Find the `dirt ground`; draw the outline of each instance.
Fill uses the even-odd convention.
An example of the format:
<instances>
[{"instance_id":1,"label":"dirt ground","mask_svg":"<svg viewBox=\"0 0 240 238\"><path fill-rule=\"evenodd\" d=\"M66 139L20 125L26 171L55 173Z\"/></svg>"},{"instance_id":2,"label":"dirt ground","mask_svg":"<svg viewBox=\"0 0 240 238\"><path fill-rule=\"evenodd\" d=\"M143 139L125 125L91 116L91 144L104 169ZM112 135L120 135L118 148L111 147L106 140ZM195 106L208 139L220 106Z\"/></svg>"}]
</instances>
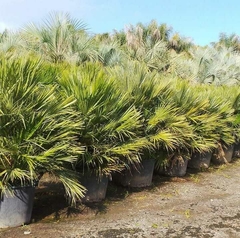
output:
<instances>
[{"instance_id":1,"label":"dirt ground","mask_svg":"<svg viewBox=\"0 0 240 238\"><path fill-rule=\"evenodd\" d=\"M37 191L33 212L31 224L16 228L0 229L0 238L100 238L110 238L119 237L126 238L130 237L137 238L162 238L160 237L174 238L240 238L240 160L228 165L210 169L206 172L197 173L190 170L185 178L168 178L155 175L153 180L153 184L150 188L144 189L129 189L118 187L112 183L109 184L106 200L102 203L85 205L80 205L76 208L68 208L61 190L56 191L56 187L50 186L47 190L43 188Z\"/></svg>"}]
</instances>

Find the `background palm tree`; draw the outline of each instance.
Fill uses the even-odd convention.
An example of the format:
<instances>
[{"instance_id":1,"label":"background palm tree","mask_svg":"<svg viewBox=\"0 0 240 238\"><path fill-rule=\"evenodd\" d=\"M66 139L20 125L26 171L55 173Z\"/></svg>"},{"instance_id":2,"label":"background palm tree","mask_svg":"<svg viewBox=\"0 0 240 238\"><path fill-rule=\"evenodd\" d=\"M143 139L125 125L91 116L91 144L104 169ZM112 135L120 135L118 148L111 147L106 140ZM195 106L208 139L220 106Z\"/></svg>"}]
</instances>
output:
<instances>
[{"instance_id":1,"label":"background palm tree","mask_svg":"<svg viewBox=\"0 0 240 238\"><path fill-rule=\"evenodd\" d=\"M239 69L240 55L229 48L222 47L217 49L208 47L204 48L198 47L189 51L190 55L182 54L172 60L172 64L176 74L182 78L187 79L194 82L211 84L220 85L234 85L239 84L239 73Z\"/></svg>"},{"instance_id":2,"label":"background palm tree","mask_svg":"<svg viewBox=\"0 0 240 238\"><path fill-rule=\"evenodd\" d=\"M232 48L234 51L239 52L240 52L240 39L238 35L233 33L233 34L228 35L225 33L220 33L219 37L219 41L217 42L212 43L213 46L217 48L223 46L227 48Z\"/></svg>"},{"instance_id":3,"label":"background palm tree","mask_svg":"<svg viewBox=\"0 0 240 238\"><path fill-rule=\"evenodd\" d=\"M86 48L80 45L80 40L84 40L83 41L87 47L89 43L84 34L84 32L86 29L86 25L81 21L71 18L69 14L59 13L55 13L50 15L44 22L42 25L31 24L24 28L23 36L28 46L29 50L41 55L48 60L52 62L57 63L64 61L70 57L75 57L75 52L80 53L79 51Z\"/></svg>"},{"instance_id":4,"label":"background palm tree","mask_svg":"<svg viewBox=\"0 0 240 238\"><path fill-rule=\"evenodd\" d=\"M178 53L184 52L188 52L193 45L193 44L189 38L186 38L181 36L177 33L173 34L169 40L169 48L174 50Z\"/></svg>"},{"instance_id":5,"label":"background palm tree","mask_svg":"<svg viewBox=\"0 0 240 238\"><path fill-rule=\"evenodd\" d=\"M98 51L99 61L105 66L112 66L120 64L122 64L125 59L126 59L126 55L121 49L117 42L113 41L112 42L106 43L105 42L99 43L98 47Z\"/></svg>"},{"instance_id":6,"label":"background palm tree","mask_svg":"<svg viewBox=\"0 0 240 238\"><path fill-rule=\"evenodd\" d=\"M28 54L29 54L26 49L26 45L22 37L21 32L14 32L6 30L1 34L0 41L0 52L4 54L13 56L18 57Z\"/></svg>"}]
</instances>

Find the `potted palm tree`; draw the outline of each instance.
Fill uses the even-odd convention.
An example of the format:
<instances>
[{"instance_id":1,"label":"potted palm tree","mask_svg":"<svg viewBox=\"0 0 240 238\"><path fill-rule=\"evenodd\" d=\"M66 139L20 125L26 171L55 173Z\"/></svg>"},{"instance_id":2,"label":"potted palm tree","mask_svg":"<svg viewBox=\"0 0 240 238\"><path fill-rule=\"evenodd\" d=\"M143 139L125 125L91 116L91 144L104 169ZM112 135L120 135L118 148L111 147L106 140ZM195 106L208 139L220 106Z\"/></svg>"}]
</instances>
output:
<instances>
[{"instance_id":1,"label":"potted palm tree","mask_svg":"<svg viewBox=\"0 0 240 238\"><path fill-rule=\"evenodd\" d=\"M152 182L155 160L154 152L157 147L156 144L162 142L171 144L173 139L172 140L171 134L164 130L165 128L161 127L161 114L155 116L155 111L162 99L169 95L170 91L169 81L166 81L157 77L157 72L148 72L148 67L142 63L132 61L128 61L124 67L115 68L109 70L111 74L116 75L118 79L119 86L123 91L127 92L127 96L130 102L133 103L143 116L142 125L141 130L138 131L138 138L145 138L146 142L145 146L140 149L139 154L141 162L140 164L127 166L126 169L116 176L114 180L124 186L137 187L143 187L150 186Z\"/></svg>"},{"instance_id":2,"label":"potted palm tree","mask_svg":"<svg viewBox=\"0 0 240 238\"><path fill-rule=\"evenodd\" d=\"M222 87L224 88L217 88L210 93L214 94L211 99L211 101L213 100L217 100L219 104L218 103L218 107L214 110L217 110L220 116L218 123L217 123L215 128L215 132L218 136L217 146L213 153L212 160L213 164L220 164L227 163L231 162L233 153L235 137L234 139L234 121L235 119L234 114L234 110L232 106L232 101L226 94L226 97L222 97L223 93L227 91L226 88Z\"/></svg>"},{"instance_id":3,"label":"potted palm tree","mask_svg":"<svg viewBox=\"0 0 240 238\"><path fill-rule=\"evenodd\" d=\"M173 176L184 176L187 170L187 166L191 155L192 148L196 148L200 146L196 135L196 131L191 119L192 118L196 117L196 113L201 106L202 106L202 102L200 103L196 95L190 88L189 84L185 82L178 82L176 81L172 83L172 93L170 97L168 97L168 105L161 106L157 112L160 116L160 112L163 115L162 120L165 130L167 129L172 135L175 140L173 146L167 147L163 149L159 157L156 165L156 169L162 174Z\"/></svg>"},{"instance_id":4,"label":"potted palm tree","mask_svg":"<svg viewBox=\"0 0 240 238\"><path fill-rule=\"evenodd\" d=\"M152 139L158 152L156 159L156 171L161 174L171 176L183 176L186 174L187 166L189 158L189 147L191 139L193 136L193 130L192 126L188 123L185 116L180 113L178 109L173 107L173 105L163 105L157 109L155 114L149 122L149 128L154 128L155 133L151 135L151 139Z\"/></svg>"},{"instance_id":5,"label":"potted palm tree","mask_svg":"<svg viewBox=\"0 0 240 238\"><path fill-rule=\"evenodd\" d=\"M84 191L84 187L79 184L77 180L77 175L72 172L69 168L77 158L73 156L73 151L81 154L81 148L76 147L75 132L81 125L81 121L76 121L76 116L69 106L75 102L73 97L63 98L56 85L48 85L43 83L41 61L28 59L11 59L1 56L0 61L0 166L0 189L1 193L0 208L0 227L17 226L30 222L35 188L40 177L46 172L56 175L62 182L68 196L73 202L83 196ZM48 73L44 72L44 80L48 77Z\"/></svg>"},{"instance_id":6,"label":"potted palm tree","mask_svg":"<svg viewBox=\"0 0 240 238\"><path fill-rule=\"evenodd\" d=\"M78 67L73 67L64 72L62 78L58 81L67 95L73 95L77 101L74 106L83 121L83 128L79 133L78 140L85 148L85 153L80 156L76 165L76 169L80 174L81 178L80 180L87 189L85 196L81 201L94 202L99 201L105 198L108 178L113 172L122 170L126 163L130 163L138 162L138 151L144 144L146 140L137 138L136 133L141 127L141 115L134 106L129 104L128 100L116 85L116 80L105 73L100 65L89 63ZM93 183L87 184L92 176ZM90 186L94 183L97 187L93 189ZM105 185L103 189L102 183Z\"/></svg>"},{"instance_id":7,"label":"potted palm tree","mask_svg":"<svg viewBox=\"0 0 240 238\"><path fill-rule=\"evenodd\" d=\"M219 121L221 117L218 111L213 109L218 107L218 100L214 101L210 104L209 102L208 87L200 85L194 85L193 89L191 85L191 89L194 93L196 97L194 99L195 104L190 111L192 113L187 113L188 119L193 126L194 130L194 138L191 144L191 158L188 163L188 168L201 169L205 169L209 167L212 155L212 151L216 146L219 137L215 130L216 125L216 121Z\"/></svg>"}]
</instances>

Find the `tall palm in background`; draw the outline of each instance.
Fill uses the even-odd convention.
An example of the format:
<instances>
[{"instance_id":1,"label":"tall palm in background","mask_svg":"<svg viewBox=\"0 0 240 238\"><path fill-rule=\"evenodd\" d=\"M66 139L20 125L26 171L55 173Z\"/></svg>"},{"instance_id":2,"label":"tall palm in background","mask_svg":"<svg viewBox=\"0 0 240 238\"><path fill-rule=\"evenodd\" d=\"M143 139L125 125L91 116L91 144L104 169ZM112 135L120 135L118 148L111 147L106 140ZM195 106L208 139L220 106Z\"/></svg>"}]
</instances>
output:
<instances>
[{"instance_id":1,"label":"tall palm in background","mask_svg":"<svg viewBox=\"0 0 240 238\"><path fill-rule=\"evenodd\" d=\"M105 66L113 66L118 65L123 63L126 58L126 54L124 52L120 47L116 41L111 41L113 42L105 43L106 42L99 43L98 47L98 51L99 61L100 62Z\"/></svg>"},{"instance_id":2,"label":"tall palm in background","mask_svg":"<svg viewBox=\"0 0 240 238\"><path fill-rule=\"evenodd\" d=\"M85 32L87 26L81 21L71 18L69 14L56 13L51 15L44 21L43 25L39 26L35 24L31 24L25 27L23 34L29 50L41 55L46 59L52 62L57 63L69 60L77 61L82 62L95 57L95 56L91 40Z\"/></svg>"},{"instance_id":3,"label":"tall palm in background","mask_svg":"<svg viewBox=\"0 0 240 238\"><path fill-rule=\"evenodd\" d=\"M232 85L239 84L240 76L239 72L240 62L240 55L229 48L222 47L218 49L208 47L204 48L197 47L195 50L190 50L191 57L187 56L183 54L173 59L172 65L174 65L176 74L182 78L188 79L194 82L201 83L220 85Z\"/></svg>"},{"instance_id":4,"label":"tall palm in background","mask_svg":"<svg viewBox=\"0 0 240 238\"><path fill-rule=\"evenodd\" d=\"M6 30L1 34L0 39L0 52L6 55L12 55L10 56L20 57L29 53L27 51L26 45L23 38L22 37L21 32L14 32Z\"/></svg>"},{"instance_id":5,"label":"tall palm in background","mask_svg":"<svg viewBox=\"0 0 240 238\"><path fill-rule=\"evenodd\" d=\"M234 34L227 35L226 33L220 33L219 37L219 41L217 42L213 42L212 45L217 48L223 46L227 48L232 48L234 51L239 52L240 52L240 37L236 34L232 33Z\"/></svg>"},{"instance_id":6,"label":"tall palm in background","mask_svg":"<svg viewBox=\"0 0 240 238\"><path fill-rule=\"evenodd\" d=\"M164 24L159 26L154 20L149 25L145 26L139 22L136 26L130 25L126 30L126 45L125 50L130 58L142 62L146 63L150 70L154 70L163 71L168 66L169 62L169 53L167 47L167 42L171 29Z\"/></svg>"},{"instance_id":7,"label":"tall palm in background","mask_svg":"<svg viewBox=\"0 0 240 238\"><path fill-rule=\"evenodd\" d=\"M169 48L174 50L175 52L179 53L184 52L188 52L191 48L192 46L193 48L193 44L189 38L183 37L178 34L179 33L174 33L176 34L173 34L169 40L169 42L168 44Z\"/></svg>"}]
</instances>

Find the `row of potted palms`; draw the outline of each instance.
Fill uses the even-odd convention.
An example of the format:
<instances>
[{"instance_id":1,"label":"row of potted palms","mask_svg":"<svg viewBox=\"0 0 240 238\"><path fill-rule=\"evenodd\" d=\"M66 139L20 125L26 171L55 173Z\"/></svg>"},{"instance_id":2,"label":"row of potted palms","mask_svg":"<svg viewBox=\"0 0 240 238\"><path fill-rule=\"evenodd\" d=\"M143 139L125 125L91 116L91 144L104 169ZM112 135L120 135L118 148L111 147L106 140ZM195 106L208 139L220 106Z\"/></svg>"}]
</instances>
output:
<instances>
[{"instance_id":1,"label":"row of potted palms","mask_svg":"<svg viewBox=\"0 0 240 238\"><path fill-rule=\"evenodd\" d=\"M83 198L87 201L90 197L85 188L92 175L97 175L97 182L109 176L118 177L115 172L130 171L130 176L137 170L139 174L143 162L152 160L156 169L161 173L173 175L173 164L184 164L193 153L204 153L215 150L217 161L219 157L220 149L227 145L231 145L239 139L239 89L232 87L217 87L193 84L185 81L179 81L166 73L161 75L154 71L149 71L149 67L145 64L137 61L128 61L123 66L103 67L99 64L89 63L78 66L62 64L52 65L39 59L32 59L27 57L19 59L10 55L1 57L0 64L0 128L0 186L2 197L1 210L7 197L14 193L23 198L33 197L32 189L44 173L49 172L58 177L64 186L67 196L73 203ZM31 210L20 203L20 207L28 211L28 216L16 219L15 210L8 219L14 221L12 225L19 225L23 222L29 222ZM6 223L6 215L0 212L0 223L2 227L10 225ZM124 185L135 184L130 177ZM31 188L31 196L27 196L26 188ZM139 185L132 186L145 186L149 184L144 181ZM85 176L89 176L87 180L83 180Z\"/></svg>"}]
</instances>

